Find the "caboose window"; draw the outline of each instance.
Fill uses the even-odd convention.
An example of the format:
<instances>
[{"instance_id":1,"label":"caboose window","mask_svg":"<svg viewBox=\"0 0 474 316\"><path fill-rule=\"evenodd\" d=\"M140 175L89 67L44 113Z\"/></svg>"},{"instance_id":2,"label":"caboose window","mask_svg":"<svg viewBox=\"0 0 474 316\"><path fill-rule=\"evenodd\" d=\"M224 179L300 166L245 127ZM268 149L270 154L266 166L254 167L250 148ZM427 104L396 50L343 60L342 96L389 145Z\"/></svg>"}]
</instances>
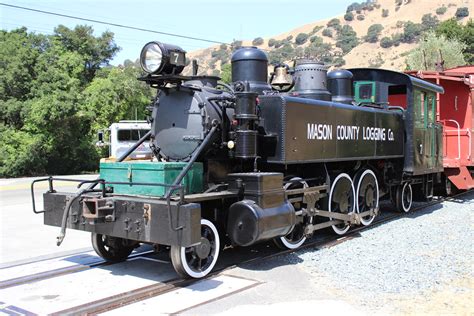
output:
<instances>
[{"instance_id":1,"label":"caboose window","mask_svg":"<svg viewBox=\"0 0 474 316\"><path fill-rule=\"evenodd\" d=\"M149 130L141 129L121 129L123 130L118 130L118 136L117 134L118 141L136 141L138 140L145 135L148 131Z\"/></svg>"}]
</instances>

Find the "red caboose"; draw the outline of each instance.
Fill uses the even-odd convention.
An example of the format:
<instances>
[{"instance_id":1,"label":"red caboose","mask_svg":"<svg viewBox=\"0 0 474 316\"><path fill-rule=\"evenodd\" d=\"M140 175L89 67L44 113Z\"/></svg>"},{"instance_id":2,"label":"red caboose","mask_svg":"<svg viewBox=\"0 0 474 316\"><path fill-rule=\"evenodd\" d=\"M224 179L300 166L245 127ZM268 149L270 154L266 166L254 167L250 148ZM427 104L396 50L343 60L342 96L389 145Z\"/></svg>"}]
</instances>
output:
<instances>
[{"instance_id":1,"label":"red caboose","mask_svg":"<svg viewBox=\"0 0 474 316\"><path fill-rule=\"evenodd\" d=\"M474 143L473 135L474 129L474 117L473 113L474 105L474 66L463 66L441 71L411 71L410 74L442 86L446 89L444 94L437 94L437 111L438 115L437 119L443 126L443 163L445 170L446 179L445 180L447 193L451 193L451 185L453 184L457 189L466 190L474 188L474 161L473 157Z\"/></svg>"}]
</instances>

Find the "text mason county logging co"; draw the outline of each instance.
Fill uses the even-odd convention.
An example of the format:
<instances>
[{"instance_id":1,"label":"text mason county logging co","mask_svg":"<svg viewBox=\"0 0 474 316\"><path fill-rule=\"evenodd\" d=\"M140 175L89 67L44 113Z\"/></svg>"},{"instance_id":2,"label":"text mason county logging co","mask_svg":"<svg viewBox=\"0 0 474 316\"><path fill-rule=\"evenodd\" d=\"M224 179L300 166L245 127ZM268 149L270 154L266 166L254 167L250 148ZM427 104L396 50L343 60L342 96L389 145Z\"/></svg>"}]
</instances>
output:
<instances>
[{"instance_id":1,"label":"text mason county logging co","mask_svg":"<svg viewBox=\"0 0 474 316\"><path fill-rule=\"evenodd\" d=\"M377 127L346 125L337 125L335 129L336 139L339 140L359 140L359 139L371 141L394 141L394 135L393 130L379 127ZM327 124L307 123L307 139L315 140L332 140L334 137L334 133L333 125Z\"/></svg>"}]
</instances>

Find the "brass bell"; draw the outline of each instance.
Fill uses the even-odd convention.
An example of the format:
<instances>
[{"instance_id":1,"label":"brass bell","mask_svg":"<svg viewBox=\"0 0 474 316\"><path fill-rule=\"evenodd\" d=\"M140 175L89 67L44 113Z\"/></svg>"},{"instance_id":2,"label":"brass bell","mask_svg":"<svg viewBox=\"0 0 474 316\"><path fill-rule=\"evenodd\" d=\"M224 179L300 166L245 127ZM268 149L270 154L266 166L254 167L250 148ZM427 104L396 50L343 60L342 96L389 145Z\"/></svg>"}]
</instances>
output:
<instances>
[{"instance_id":1,"label":"brass bell","mask_svg":"<svg viewBox=\"0 0 474 316\"><path fill-rule=\"evenodd\" d=\"M288 91L293 87L294 83L293 78L289 73L289 67L285 64L279 64L274 67L274 71L270 80L270 83L273 88L279 91Z\"/></svg>"}]
</instances>

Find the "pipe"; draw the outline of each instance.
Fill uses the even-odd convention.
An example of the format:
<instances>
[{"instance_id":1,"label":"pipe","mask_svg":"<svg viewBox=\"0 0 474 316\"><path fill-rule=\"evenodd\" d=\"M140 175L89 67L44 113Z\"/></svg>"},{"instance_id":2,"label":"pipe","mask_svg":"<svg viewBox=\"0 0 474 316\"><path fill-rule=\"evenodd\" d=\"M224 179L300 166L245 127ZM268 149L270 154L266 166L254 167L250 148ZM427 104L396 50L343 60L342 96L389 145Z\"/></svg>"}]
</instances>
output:
<instances>
[{"instance_id":1,"label":"pipe","mask_svg":"<svg viewBox=\"0 0 474 316\"><path fill-rule=\"evenodd\" d=\"M121 162L124 160L135 150L151 135L151 130L150 130L141 138L130 148L117 160L117 162Z\"/></svg>"},{"instance_id":2,"label":"pipe","mask_svg":"<svg viewBox=\"0 0 474 316\"><path fill-rule=\"evenodd\" d=\"M193 153L191 158L183 169L174 181L172 185L172 187L178 186L191 168L193 164L196 160L200 154L207 145L211 139L213 135L217 129L217 125L214 125L206 136L203 141L199 146ZM169 198L173 191L172 188L169 188L164 198L167 199Z\"/></svg>"}]
</instances>

